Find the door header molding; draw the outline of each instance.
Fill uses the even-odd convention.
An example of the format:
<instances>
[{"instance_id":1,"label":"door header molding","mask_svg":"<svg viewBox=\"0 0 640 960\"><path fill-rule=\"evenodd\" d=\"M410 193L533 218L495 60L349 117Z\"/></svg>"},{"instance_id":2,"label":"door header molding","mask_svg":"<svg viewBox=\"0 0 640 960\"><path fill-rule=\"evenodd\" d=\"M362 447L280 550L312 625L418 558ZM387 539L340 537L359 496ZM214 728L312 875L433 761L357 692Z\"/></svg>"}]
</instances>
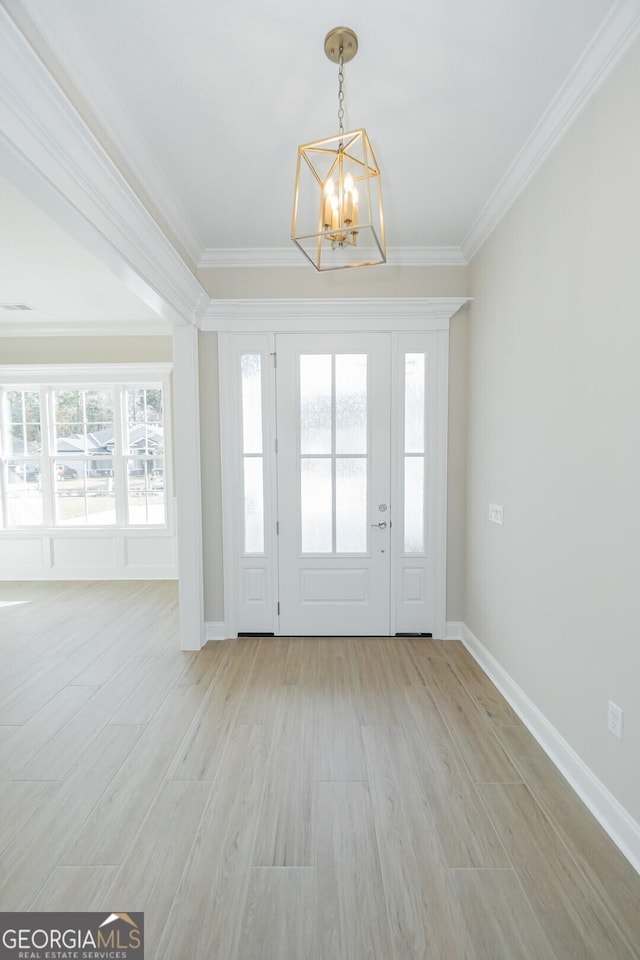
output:
<instances>
[{"instance_id":1,"label":"door header molding","mask_svg":"<svg viewBox=\"0 0 640 960\"><path fill-rule=\"evenodd\" d=\"M203 315L201 330L214 332L296 332L423 331L448 330L451 318L472 299L468 297L448 298L352 298L320 299L236 299L212 300Z\"/></svg>"}]
</instances>

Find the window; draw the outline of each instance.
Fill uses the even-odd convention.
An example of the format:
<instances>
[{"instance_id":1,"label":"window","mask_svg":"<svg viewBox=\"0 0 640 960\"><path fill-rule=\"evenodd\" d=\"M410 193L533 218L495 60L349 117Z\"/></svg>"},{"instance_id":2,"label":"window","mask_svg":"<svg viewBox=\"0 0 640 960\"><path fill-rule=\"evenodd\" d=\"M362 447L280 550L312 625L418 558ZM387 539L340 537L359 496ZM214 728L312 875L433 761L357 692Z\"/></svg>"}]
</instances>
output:
<instances>
[{"instance_id":1,"label":"window","mask_svg":"<svg viewBox=\"0 0 640 960\"><path fill-rule=\"evenodd\" d=\"M42 442L40 393L37 389L13 389L5 392L2 398L1 420L2 426L3 475L4 483L3 512L6 526L30 526L43 524L43 505L40 478L40 457Z\"/></svg>"},{"instance_id":2,"label":"window","mask_svg":"<svg viewBox=\"0 0 640 960\"><path fill-rule=\"evenodd\" d=\"M113 525L117 522L113 458L115 437L114 416L114 391L111 386L98 389L81 388L52 390L54 417L54 447L56 454L53 477L56 525L74 526L83 525Z\"/></svg>"},{"instance_id":3,"label":"window","mask_svg":"<svg viewBox=\"0 0 640 960\"><path fill-rule=\"evenodd\" d=\"M366 354L336 354L301 354L299 358L301 546L302 553L367 553L368 443L368 367Z\"/></svg>"},{"instance_id":4,"label":"window","mask_svg":"<svg viewBox=\"0 0 640 960\"><path fill-rule=\"evenodd\" d=\"M425 413L426 393L425 366L425 353L405 353L404 399L404 455L403 459L404 475L404 541L403 545L405 554L423 554L425 549L425 518L424 513L425 481L426 421Z\"/></svg>"},{"instance_id":5,"label":"window","mask_svg":"<svg viewBox=\"0 0 640 960\"><path fill-rule=\"evenodd\" d=\"M130 388L126 391L127 415L125 430L125 454L127 485L127 507L129 523L137 525L164 524L166 519L165 508L165 458L163 404L163 394L160 386Z\"/></svg>"},{"instance_id":6,"label":"window","mask_svg":"<svg viewBox=\"0 0 640 960\"><path fill-rule=\"evenodd\" d=\"M125 383L6 384L0 387L0 491L2 495L1 526L6 529L42 527L145 527L166 525L166 447L164 405L165 381Z\"/></svg>"},{"instance_id":7,"label":"window","mask_svg":"<svg viewBox=\"0 0 640 960\"><path fill-rule=\"evenodd\" d=\"M264 471L262 437L263 432L261 355L256 353L242 353L241 359L242 422L243 480L244 548L245 554L260 554L264 552Z\"/></svg>"}]
</instances>

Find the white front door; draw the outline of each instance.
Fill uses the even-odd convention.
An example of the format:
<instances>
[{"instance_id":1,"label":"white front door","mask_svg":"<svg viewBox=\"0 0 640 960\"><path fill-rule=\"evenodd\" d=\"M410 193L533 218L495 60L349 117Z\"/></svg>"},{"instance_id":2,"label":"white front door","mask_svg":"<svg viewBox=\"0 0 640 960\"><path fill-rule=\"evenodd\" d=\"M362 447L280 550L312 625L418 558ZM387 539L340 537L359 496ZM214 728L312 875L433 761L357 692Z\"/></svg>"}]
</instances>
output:
<instances>
[{"instance_id":1,"label":"white front door","mask_svg":"<svg viewBox=\"0 0 640 960\"><path fill-rule=\"evenodd\" d=\"M250 332L220 335L220 363L225 599L225 632L291 635L386 635L400 633L430 633L442 637L445 627L447 403L448 332L438 331L303 334Z\"/></svg>"},{"instance_id":2,"label":"white front door","mask_svg":"<svg viewBox=\"0 0 640 960\"><path fill-rule=\"evenodd\" d=\"M390 456L390 374L389 335L369 334L283 334L276 337L277 375L278 484L280 633L303 635L388 635L390 631L390 539L392 522Z\"/></svg>"}]
</instances>

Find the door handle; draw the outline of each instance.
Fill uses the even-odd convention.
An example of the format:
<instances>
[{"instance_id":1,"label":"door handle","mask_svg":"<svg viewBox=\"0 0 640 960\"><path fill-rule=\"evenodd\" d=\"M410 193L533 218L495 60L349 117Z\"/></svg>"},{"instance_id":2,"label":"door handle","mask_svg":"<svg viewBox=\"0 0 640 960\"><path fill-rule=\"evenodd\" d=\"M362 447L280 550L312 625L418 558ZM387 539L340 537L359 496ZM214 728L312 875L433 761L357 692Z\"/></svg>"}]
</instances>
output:
<instances>
[{"instance_id":1,"label":"door handle","mask_svg":"<svg viewBox=\"0 0 640 960\"><path fill-rule=\"evenodd\" d=\"M369 524L373 527L375 527L383 529L387 527L387 522L385 521L380 521L380 522Z\"/></svg>"}]
</instances>

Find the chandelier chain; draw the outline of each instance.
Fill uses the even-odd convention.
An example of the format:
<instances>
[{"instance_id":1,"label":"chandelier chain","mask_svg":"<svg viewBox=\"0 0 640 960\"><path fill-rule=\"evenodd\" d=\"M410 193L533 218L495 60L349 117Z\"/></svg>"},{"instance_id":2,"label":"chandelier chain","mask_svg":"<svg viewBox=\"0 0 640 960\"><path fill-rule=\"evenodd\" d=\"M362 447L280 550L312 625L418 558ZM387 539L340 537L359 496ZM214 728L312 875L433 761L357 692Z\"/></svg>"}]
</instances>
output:
<instances>
[{"instance_id":1,"label":"chandelier chain","mask_svg":"<svg viewBox=\"0 0 640 960\"><path fill-rule=\"evenodd\" d=\"M338 113L339 133L344 134L344 127L343 123L345 114L344 107L344 67L343 46L341 45L339 49L338 89Z\"/></svg>"}]
</instances>

